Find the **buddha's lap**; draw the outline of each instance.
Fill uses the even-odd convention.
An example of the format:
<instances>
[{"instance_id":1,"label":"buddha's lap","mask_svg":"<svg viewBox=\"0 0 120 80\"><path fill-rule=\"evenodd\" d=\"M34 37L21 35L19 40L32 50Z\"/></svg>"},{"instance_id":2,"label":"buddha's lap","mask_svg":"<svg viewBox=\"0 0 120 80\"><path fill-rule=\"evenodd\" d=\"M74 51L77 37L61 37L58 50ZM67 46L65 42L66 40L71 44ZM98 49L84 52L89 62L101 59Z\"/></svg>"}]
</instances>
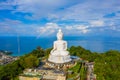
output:
<instances>
[{"instance_id":1,"label":"buddha's lap","mask_svg":"<svg viewBox=\"0 0 120 80\"><path fill-rule=\"evenodd\" d=\"M54 55L68 55L70 53L67 51L55 51L50 54Z\"/></svg>"}]
</instances>

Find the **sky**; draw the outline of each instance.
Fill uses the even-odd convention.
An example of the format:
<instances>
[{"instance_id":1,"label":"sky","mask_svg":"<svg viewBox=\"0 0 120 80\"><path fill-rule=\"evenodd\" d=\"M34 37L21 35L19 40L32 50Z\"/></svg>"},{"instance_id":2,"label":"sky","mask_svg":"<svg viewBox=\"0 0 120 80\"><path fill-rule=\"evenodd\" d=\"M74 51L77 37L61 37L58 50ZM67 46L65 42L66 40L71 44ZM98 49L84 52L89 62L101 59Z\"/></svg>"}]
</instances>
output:
<instances>
[{"instance_id":1,"label":"sky","mask_svg":"<svg viewBox=\"0 0 120 80\"><path fill-rule=\"evenodd\" d=\"M66 36L106 36L119 37L120 31L120 1L118 0L0 0L0 36L32 36L43 37L48 36L48 37L56 35L56 32L59 30L57 29L62 29L62 30Z\"/></svg>"}]
</instances>

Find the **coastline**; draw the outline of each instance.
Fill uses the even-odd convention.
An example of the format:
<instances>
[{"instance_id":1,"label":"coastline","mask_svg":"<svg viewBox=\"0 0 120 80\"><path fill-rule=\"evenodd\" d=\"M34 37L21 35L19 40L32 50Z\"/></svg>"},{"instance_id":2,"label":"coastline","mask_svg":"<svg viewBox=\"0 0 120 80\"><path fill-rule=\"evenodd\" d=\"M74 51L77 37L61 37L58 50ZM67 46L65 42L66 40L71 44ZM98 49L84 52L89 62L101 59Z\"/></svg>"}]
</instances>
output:
<instances>
[{"instance_id":1,"label":"coastline","mask_svg":"<svg viewBox=\"0 0 120 80\"><path fill-rule=\"evenodd\" d=\"M39 46L42 47L44 49L51 48L53 44L51 43L55 40L57 39L53 37L49 38L45 37L46 38L29 37L22 37L18 38L20 39L20 53L18 53L18 48L17 37L1 37L0 35L0 45L3 45L1 46L0 47L1 50L5 50L13 52L12 56L13 54L13 56L17 56L26 54L30 52L34 49L37 49L35 48ZM64 37L65 40L68 41L68 45L69 43L68 48L69 48L74 45L75 46L81 46L86 49L91 51L94 52L102 53L110 50L116 50L120 51L120 38L106 37L99 38L89 37Z\"/></svg>"}]
</instances>

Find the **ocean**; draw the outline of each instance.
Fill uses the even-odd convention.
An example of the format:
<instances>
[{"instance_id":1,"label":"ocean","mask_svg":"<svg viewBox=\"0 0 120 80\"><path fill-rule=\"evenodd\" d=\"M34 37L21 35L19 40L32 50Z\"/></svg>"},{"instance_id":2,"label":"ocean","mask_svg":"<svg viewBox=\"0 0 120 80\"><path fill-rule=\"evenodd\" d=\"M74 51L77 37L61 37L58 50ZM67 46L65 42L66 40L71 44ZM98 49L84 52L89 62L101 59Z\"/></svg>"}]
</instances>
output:
<instances>
[{"instance_id":1,"label":"ocean","mask_svg":"<svg viewBox=\"0 0 120 80\"><path fill-rule=\"evenodd\" d=\"M5 50L13 52L12 56L13 55L14 56L18 56L26 54L30 52L34 49L37 49L35 48L39 46L42 47L44 49L51 48L53 45L53 41L57 40L56 39L55 37L44 37L40 38L34 37L13 37L1 36L0 39L0 50ZM101 53L109 50L119 50L120 52L120 38L112 37L64 37L64 41L65 39L68 43L68 48L72 46L82 46L84 48L89 50L93 52L97 52Z\"/></svg>"}]
</instances>

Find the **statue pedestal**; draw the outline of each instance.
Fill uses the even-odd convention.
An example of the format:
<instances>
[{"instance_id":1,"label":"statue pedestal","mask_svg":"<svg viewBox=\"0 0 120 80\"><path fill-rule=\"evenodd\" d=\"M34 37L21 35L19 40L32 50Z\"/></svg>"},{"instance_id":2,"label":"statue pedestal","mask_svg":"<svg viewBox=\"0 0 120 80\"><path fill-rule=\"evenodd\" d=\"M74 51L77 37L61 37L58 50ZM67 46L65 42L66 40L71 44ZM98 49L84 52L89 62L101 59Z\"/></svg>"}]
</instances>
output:
<instances>
[{"instance_id":1,"label":"statue pedestal","mask_svg":"<svg viewBox=\"0 0 120 80\"><path fill-rule=\"evenodd\" d=\"M48 61L55 63L66 63L71 61L70 55L62 56L64 55L50 55L48 59Z\"/></svg>"}]
</instances>

